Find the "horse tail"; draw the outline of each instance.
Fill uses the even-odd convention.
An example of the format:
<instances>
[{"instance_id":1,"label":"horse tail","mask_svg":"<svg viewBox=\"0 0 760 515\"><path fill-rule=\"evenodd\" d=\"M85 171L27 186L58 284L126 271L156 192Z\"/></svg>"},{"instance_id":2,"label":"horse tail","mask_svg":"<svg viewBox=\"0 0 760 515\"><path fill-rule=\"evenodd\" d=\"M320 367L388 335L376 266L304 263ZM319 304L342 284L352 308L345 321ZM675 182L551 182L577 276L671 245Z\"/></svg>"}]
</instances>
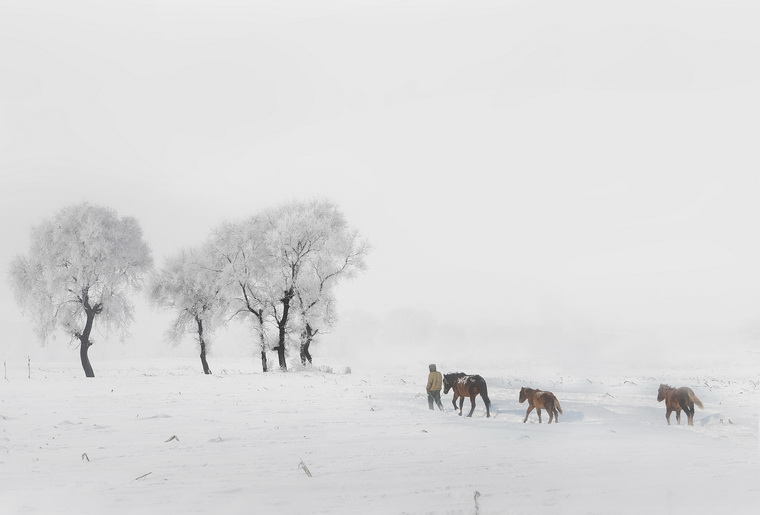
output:
<instances>
[{"instance_id":1,"label":"horse tail","mask_svg":"<svg viewBox=\"0 0 760 515\"><path fill-rule=\"evenodd\" d=\"M699 398L695 395L693 391L689 390L688 395L689 399L696 405L701 409L704 409L703 405Z\"/></svg>"},{"instance_id":2,"label":"horse tail","mask_svg":"<svg viewBox=\"0 0 760 515\"><path fill-rule=\"evenodd\" d=\"M563 414L563 410L562 409L559 401L556 396L553 395L554 399L554 403L556 408L560 414Z\"/></svg>"},{"instance_id":3,"label":"horse tail","mask_svg":"<svg viewBox=\"0 0 760 515\"><path fill-rule=\"evenodd\" d=\"M487 386L485 381L482 377L478 376L478 386L480 394L484 402L490 411L491 402L488 396L487 390Z\"/></svg>"}]
</instances>

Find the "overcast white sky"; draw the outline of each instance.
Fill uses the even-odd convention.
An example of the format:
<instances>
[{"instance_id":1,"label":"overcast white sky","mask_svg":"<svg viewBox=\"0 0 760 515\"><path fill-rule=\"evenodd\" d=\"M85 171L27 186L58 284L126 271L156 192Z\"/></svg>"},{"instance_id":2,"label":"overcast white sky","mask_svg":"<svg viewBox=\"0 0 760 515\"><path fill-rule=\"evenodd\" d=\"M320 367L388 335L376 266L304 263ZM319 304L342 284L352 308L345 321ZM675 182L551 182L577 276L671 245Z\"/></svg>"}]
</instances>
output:
<instances>
[{"instance_id":1,"label":"overcast white sky","mask_svg":"<svg viewBox=\"0 0 760 515\"><path fill-rule=\"evenodd\" d=\"M760 8L753 0L591 1L320 1L147 1L1 2L0 13L0 263L6 276L10 259L27 251L30 228L63 206L87 200L139 218L158 264L177 249L201 242L213 226L286 200L322 195L335 201L374 246L367 273L342 289L339 299L346 323L360 329L373 317L399 325L414 318L407 309L424 311L464 341L501 333L506 345L539 333L554 341L593 339L634 346L656 333L684 339L696 332L710 334L716 344L760 329L759 161L760 111ZM0 291L1 351L36 343L5 282ZM137 320L133 332L160 341Z\"/></svg>"}]
</instances>

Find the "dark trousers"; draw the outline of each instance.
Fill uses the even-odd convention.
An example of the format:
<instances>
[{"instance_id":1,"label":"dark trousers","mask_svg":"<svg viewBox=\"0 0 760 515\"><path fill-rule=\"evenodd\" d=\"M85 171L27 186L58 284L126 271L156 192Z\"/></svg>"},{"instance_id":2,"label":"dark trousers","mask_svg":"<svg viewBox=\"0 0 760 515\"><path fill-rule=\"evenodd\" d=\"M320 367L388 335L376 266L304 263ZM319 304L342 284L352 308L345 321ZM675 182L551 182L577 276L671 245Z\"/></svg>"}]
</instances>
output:
<instances>
[{"instance_id":1,"label":"dark trousers","mask_svg":"<svg viewBox=\"0 0 760 515\"><path fill-rule=\"evenodd\" d=\"M433 410L434 402L435 402L440 410L443 410L443 406L441 400L440 394L440 390L429 390L428 393L428 399L429 409Z\"/></svg>"}]
</instances>

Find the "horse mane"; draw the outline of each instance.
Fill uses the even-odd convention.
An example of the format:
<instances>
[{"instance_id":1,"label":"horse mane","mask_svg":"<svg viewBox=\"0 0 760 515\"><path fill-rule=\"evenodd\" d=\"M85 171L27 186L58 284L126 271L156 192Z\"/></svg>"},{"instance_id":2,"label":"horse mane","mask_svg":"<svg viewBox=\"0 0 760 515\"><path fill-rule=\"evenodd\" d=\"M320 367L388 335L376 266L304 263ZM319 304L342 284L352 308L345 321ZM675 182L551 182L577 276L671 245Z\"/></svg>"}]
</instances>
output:
<instances>
[{"instance_id":1,"label":"horse mane","mask_svg":"<svg viewBox=\"0 0 760 515\"><path fill-rule=\"evenodd\" d=\"M443 379L444 393L448 393L448 389L453 388L454 384L458 379L458 378L466 376L466 374L462 372L450 372L443 375Z\"/></svg>"},{"instance_id":2,"label":"horse mane","mask_svg":"<svg viewBox=\"0 0 760 515\"><path fill-rule=\"evenodd\" d=\"M658 391L658 402L660 402L665 399L668 393L676 390L677 389L666 384L661 383L659 388Z\"/></svg>"},{"instance_id":3,"label":"horse mane","mask_svg":"<svg viewBox=\"0 0 760 515\"><path fill-rule=\"evenodd\" d=\"M526 387L522 387L519 394L519 402L523 402L529 398L529 397L535 390L531 388Z\"/></svg>"}]
</instances>

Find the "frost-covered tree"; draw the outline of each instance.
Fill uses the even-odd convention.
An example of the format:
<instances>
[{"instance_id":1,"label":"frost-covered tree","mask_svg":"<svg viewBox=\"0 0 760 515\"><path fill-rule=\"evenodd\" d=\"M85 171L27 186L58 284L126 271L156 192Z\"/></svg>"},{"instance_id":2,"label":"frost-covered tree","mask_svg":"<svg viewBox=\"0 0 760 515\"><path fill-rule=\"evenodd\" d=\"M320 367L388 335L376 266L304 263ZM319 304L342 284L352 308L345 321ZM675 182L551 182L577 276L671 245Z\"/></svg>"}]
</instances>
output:
<instances>
[{"instance_id":1,"label":"frost-covered tree","mask_svg":"<svg viewBox=\"0 0 760 515\"><path fill-rule=\"evenodd\" d=\"M295 296L302 326L300 334L300 356L302 364L311 363L310 345L321 328L330 328L335 320L335 305L334 288L340 280L352 277L358 272L366 269L365 258L369 251L369 244L360 237L357 230L349 228L342 214L336 208L322 207L322 218L317 221L328 228L326 240L305 261L296 284Z\"/></svg>"},{"instance_id":2,"label":"frost-covered tree","mask_svg":"<svg viewBox=\"0 0 760 515\"><path fill-rule=\"evenodd\" d=\"M267 352L269 349L267 327L268 308L272 303L274 288L271 280L273 273L273 265L271 257L264 244L262 223L260 217L252 217L242 222L236 223L226 223L214 232L210 241L210 246L215 254L218 265L229 288L229 308L233 317L238 316L250 320L256 334L263 372L268 372Z\"/></svg>"},{"instance_id":3,"label":"frost-covered tree","mask_svg":"<svg viewBox=\"0 0 760 515\"><path fill-rule=\"evenodd\" d=\"M225 314L227 307L227 300L221 274L212 259L210 249L205 248L184 250L175 256L167 258L162 268L153 274L149 291L151 300L160 306L174 311L175 317L168 334L171 341L179 343L186 334L196 335L199 344L202 367L205 374L211 374L207 359L207 352L210 345L209 335L226 323Z\"/></svg>"},{"instance_id":4,"label":"frost-covered tree","mask_svg":"<svg viewBox=\"0 0 760 515\"><path fill-rule=\"evenodd\" d=\"M140 289L143 275L152 268L151 252L143 239L141 227L135 218L118 216L113 209L83 203L62 209L51 218L32 229L29 254L16 257L11 266L10 278L16 297L24 312L31 315L37 332L44 343L59 328L79 341L81 363L87 377L95 377L87 352L93 344L91 336L96 319L110 328L121 331L123 338L133 317L133 307L129 300L129 294Z\"/></svg>"},{"instance_id":5,"label":"frost-covered tree","mask_svg":"<svg viewBox=\"0 0 760 515\"><path fill-rule=\"evenodd\" d=\"M292 319L291 310L295 308L303 321L302 360L310 361L309 346L315 333L308 334L315 329L310 322L319 311L322 321L331 320L332 306L332 288L338 280L364 267L363 259L369 248L347 224L343 215L334 203L324 200L314 200L306 202L292 202L265 212L261 217L264 244L272 264L272 279L277 295L270 300L270 309L278 330L277 350L280 368L286 369L286 340Z\"/></svg>"}]
</instances>

